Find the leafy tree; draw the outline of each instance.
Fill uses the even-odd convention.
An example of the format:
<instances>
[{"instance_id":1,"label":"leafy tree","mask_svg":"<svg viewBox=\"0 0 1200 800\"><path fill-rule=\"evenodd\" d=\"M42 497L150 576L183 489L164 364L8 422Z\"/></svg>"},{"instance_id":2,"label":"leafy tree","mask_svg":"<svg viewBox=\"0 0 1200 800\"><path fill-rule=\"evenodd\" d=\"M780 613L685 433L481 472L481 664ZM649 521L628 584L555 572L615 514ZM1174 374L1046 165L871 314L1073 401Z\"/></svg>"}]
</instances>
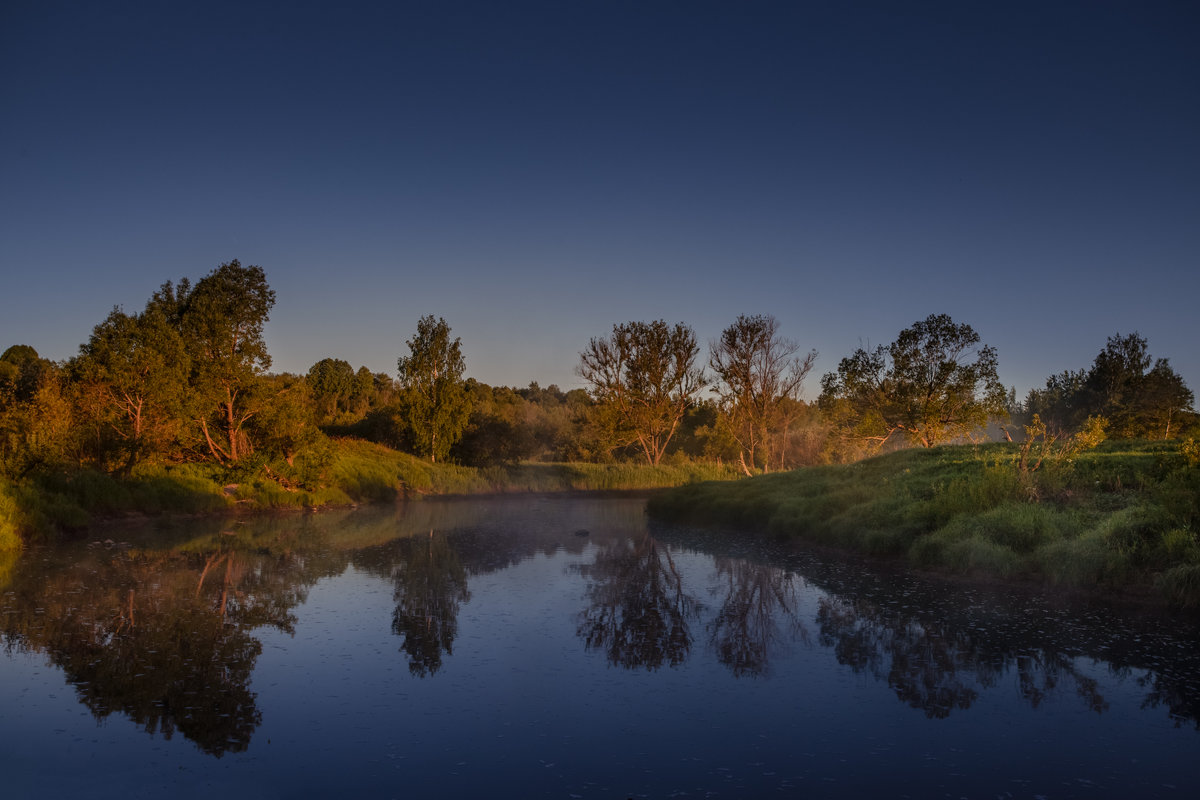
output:
<instances>
[{"instance_id":1,"label":"leafy tree","mask_svg":"<svg viewBox=\"0 0 1200 800\"><path fill-rule=\"evenodd\" d=\"M389 375L384 374L385 381L381 384L376 375L372 374L366 366L361 366L354 374L348 401L349 410L356 415L360 416L365 414L370 408L376 404L381 395L380 389L385 386L390 388L394 382Z\"/></svg>"},{"instance_id":2,"label":"leafy tree","mask_svg":"<svg viewBox=\"0 0 1200 800\"><path fill-rule=\"evenodd\" d=\"M263 338L263 329L275 300L275 292L269 288L263 270L257 266L243 267L237 259L220 266L192 287L184 282L175 296L179 305L181 330L190 347L193 370L192 387L207 404L198 419L210 456L222 463L235 462L252 449L243 429L256 410L249 402L251 390L272 363ZM222 435L214 439L209 424L214 423Z\"/></svg>"},{"instance_id":3,"label":"leafy tree","mask_svg":"<svg viewBox=\"0 0 1200 800\"><path fill-rule=\"evenodd\" d=\"M1194 397L1181 378L1171 368L1167 359L1153 360L1149 353L1147 340L1135 332L1124 337L1119 334L1109 337L1104 348L1095 359L1085 382L1091 412L1107 419L1109 434L1116 438L1168 438L1173 418L1191 407Z\"/></svg>"},{"instance_id":4,"label":"leafy tree","mask_svg":"<svg viewBox=\"0 0 1200 800\"><path fill-rule=\"evenodd\" d=\"M1115 335L1108 338L1105 348L1097 355L1085 381L1085 389L1090 407L1108 419L1110 432L1115 436L1122 437L1133 435L1138 426L1137 422L1140 388L1143 376L1153 361L1148 352L1146 339L1135 332L1127 336Z\"/></svg>"},{"instance_id":5,"label":"leafy tree","mask_svg":"<svg viewBox=\"0 0 1200 800\"><path fill-rule=\"evenodd\" d=\"M35 349L28 345L13 345L0 354L0 407L9 402L26 402L31 399L44 377L53 372L53 364L45 359L41 359Z\"/></svg>"},{"instance_id":6,"label":"leafy tree","mask_svg":"<svg viewBox=\"0 0 1200 800\"><path fill-rule=\"evenodd\" d=\"M1141 390L1142 406L1141 420L1147 436L1157 436L1161 430L1161 438L1168 439L1182 431L1181 419L1188 414L1194 404L1194 396L1180 375L1171 368L1166 358L1157 359L1154 366L1143 378Z\"/></svg>"},{"instance_id":7,"label":"leafy tree","mask_svg":"<svg viewBox=\"0 0 1200 800\"><path fill-rule=\"evenodd\" d=\"M405 391L404 409L414 442L420 454L429 456L432 462L445 458L451 447L461 436L468 420L470 409L462 375L465 367L459 338L450 339L450 328L444 319L428 315L419 320L417 336L407 341L411 355L398 358L399 379Z\"/></svg>"},{"instance_id":8,"label":"leafy tree","mask_svg":"<svg viewBox=\"0 0 1200 800\"><path fill-rule=\"evenodd\" d=\"M635 322L614 325L612 337L591 339L587 348L582 352L579 373L590 385L604 423L619 443L636 443L650 464L658 464L685 414L706 382L703 370L695 364L699 350L693 330L681 322L670 328L662 319L651 323Z\"/></svg>"},{"instance_id":9,"label":"leafy tree","mask_svg":"<svg viewBox=\"0 0 1200 800\"><path fill-rule=\"evenodd\" d=\"M281 457L291 466L297 454L323 436L314 423L316 407L308 381L304 377L286 374L265 376L256 386L255 406L258 410L251 422L256 438L268 454Z\"/></svg>"},{"instance_id":10,"label":"leafy tree","mask_svg":"<svg viewBox=\"0 0 1200 800\"><path fill-rule=\"evenodd\" d=\"M78 455L74 415L67 387L58 366L47 359L41 359L33 348L26 345L18 345L7 349L0 357L0 473L21 477L34 470L61 468Z\"/></svg>"},{"instance_id":11,"label":"leafy tree","mask_svg":"<svg viewBox=\"0 0 1200 800\"><path fill-rule=\"evenodd\" d=\"M1025 403L1027 415L1037 415L1052 435L1063 436L1080 430L1088 418L1104 419L1108 436L1115 438L1166 438L1182 433L1183 421L1189 417L1194 398L1191 391L1165 358L1153 359L1149 353L1147 340L1136 332L1125 336L1118 334L1110 337L1088 370L1068 371L1050 377L1044 388L1030 390Z\"/></svg>"},{"instance_id":12,"label":"leafy tree","mask_svg":"<svg viewBox=\"0 0 1200 800\"><path fill-rule=\"evenodd\" d=\"M325 358L312 365L308 372L308 384L322 419L329 420L335 418L339 410L346 407L356 388L356 377L352 366L342 359Z\"/></svg>"},{"instance_id":13,"label":"leafy tree","mask_svg":"<svg viewBox=\"0 0 1200 800\"><path fill-rule=\"evenodd\" d=\"M498 463L514 463L531 457L541 448L529 419L535 414L532 403L509 387L492 387L469 378L465 385L471 411L467 426L461 439L454 448L456 458L469 465L488 465Z\"/></svg>"},{"instance_id":14,"label":"leafy tree","mask_svg":"<svg viewBox=\"0 0 1200 800\"><path fill-rule=\"evenodd\" d=\"M1044 389L1031 389L1026 398L1024 411L1031 419L1034 414L1052 435L1062 436L1076 429L1089 414L1090 406L1086 389L1087 372L1083 370L1075 371L1066 370L1048 378Z\"/></svg>"},{"instance_id":15,"label":"leafy tree","mask_svg":"<svg viewBox=\"0 0 1200 800\"><path fill-rule=\"evenodd\" d=\"M96 327L76 358L70 363L70 371L94 422L101 427L99 442L113 439L112 452L120 455L123 468L127 471L144 458L164 454L181 430L184 421L190 361L181 335L159 307L150 302L142 314L129 315L116 308ZM97 453L103 460L107 453Z\"/></svg>"},{"instance_id":16,"label":"leafy tree","mask_svg":"<svg viewBox=\"0 0 1200 800\"><path fill-rule=\"evenodd\" d=\"M800 345L779 335L777 319L770 315L741 316L712 344L709 364L716 375L722 414L730 432L739 445L739 458L743 471L749 475L753 467L759 466L768 473L773 462L773 443L786 433L805 378L811 370L817 354L813 349L802 359L796 356Z\"/></svg>"},{"instance_id":17,"label":"leafy tree","mask_svg":"<svg viewBox=\"0 0 1200 800\"><path fill-rule=\"evenodd\" d=\"M898 433L928 448L984 427L989 419L1004 417L1006 392L998 378L996 351L989 346L980 346L980 336L967 324L957 324L947 315L932 315L902 331L894 343L870 351L860 348L839 363L837 371L823 376L821 405L843 435L882 446Z\"/></svg>"}]
</instances>

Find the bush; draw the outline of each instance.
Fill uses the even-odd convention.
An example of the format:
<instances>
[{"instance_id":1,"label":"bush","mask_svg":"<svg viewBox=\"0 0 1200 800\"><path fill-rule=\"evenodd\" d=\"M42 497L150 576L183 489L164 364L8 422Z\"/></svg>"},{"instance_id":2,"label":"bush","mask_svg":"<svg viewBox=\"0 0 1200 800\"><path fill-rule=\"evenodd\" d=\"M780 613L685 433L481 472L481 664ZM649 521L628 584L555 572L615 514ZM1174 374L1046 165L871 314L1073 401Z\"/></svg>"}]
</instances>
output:
<instances>
[{"instance_id":1,"label":"bush","mask_svg":"<svg viewBox=\"0 0 1200 800\"><path fill-rule=\"evenodd\" d=\"M1200 606L1200 564L1188 564L1178 565L1168 570L1158 579L1157 584L1159 589L1171 604L1186 608L1195 608Z\"/></svg>"}]
</instances>

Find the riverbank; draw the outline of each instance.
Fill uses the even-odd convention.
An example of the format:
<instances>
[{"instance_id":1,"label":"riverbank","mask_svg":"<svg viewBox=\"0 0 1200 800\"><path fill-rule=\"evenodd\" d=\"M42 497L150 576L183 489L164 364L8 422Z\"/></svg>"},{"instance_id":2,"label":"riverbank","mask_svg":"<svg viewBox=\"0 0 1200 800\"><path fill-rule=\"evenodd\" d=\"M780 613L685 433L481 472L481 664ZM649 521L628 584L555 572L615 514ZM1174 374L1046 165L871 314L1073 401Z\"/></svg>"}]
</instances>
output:
<instances>
[{"instance_id":1,"label":"riverbank","mask_svg":"<svg viewBox=\"0 0 1200 800\"><path fill-rule=\"evenodd\" d=\"M646 464L547 463L534 462L478 468L433 463L365 441L350 438L331 440L327 450L313 458L290 465L251 463L238 470L223 469L211 464L143 465L124 478L89 470L33 476L21 482L0 481L0 550L18 548L23 540L49 537L58 532L82 528L100 520L125 516L192 515L246 511L327 508L416 497L510 493L632 490L671 487L702 481L737 479L737 470L716 464L694 463L653 466Z\"/></svg>"},{"instance_id":2,"label":"riverbank","mask_svg":"<svg viewBox=\"0 0 1200 800\"><path fill-rule=\"evenodd\" d=\"M1174 606L1200 606L1200 467L1190 465L1177 444L1113 442L1032 471L1019 469L1019 451L1015 445L954 446L902 451L848 465L816 467L729 483L703 483L670 489L649 499L648 514L657 519L754 531L903 560L911 567L992 578L1037 580L1059 586L1095 591L1142 593L1152 589Z\"/></svg>"}]
</instances>

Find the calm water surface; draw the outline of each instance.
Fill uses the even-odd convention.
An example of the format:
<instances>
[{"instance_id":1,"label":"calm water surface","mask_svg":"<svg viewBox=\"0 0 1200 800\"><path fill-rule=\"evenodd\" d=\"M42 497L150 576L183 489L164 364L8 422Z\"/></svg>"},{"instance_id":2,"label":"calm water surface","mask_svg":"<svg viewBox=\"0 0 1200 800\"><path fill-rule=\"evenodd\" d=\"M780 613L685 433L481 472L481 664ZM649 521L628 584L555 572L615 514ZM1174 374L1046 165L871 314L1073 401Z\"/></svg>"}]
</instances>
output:
<instances>
[{"instance_id":1,"label":"calm water surface","mask_svg":"<svg viewBox=\"0 0 1200 800\"><path fill-rule=\"evenodd\" d=\"M6 797L575 797L910 797L1052 798L1194 797L1200 778L1200 630L1188 618L1137 616L1020 593L965 588L883 572L862 563L705 532L646 523L641 499L515 498L439 502L311 516L106 529L102 540L32 551L0 565L0 764Z\"/></svg>"}]
</instances>

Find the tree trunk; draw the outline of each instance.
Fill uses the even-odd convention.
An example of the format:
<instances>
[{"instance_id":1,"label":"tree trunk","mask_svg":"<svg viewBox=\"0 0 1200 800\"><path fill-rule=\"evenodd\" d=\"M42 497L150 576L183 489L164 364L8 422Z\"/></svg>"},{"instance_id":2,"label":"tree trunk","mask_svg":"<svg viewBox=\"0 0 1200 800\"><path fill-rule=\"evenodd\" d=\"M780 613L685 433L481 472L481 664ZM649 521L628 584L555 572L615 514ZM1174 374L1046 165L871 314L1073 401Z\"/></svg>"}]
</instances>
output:
<instances>
[{"instance_id":1,"label":"tree trunk","mask_svg":"<svg viewBox=\"0 0 1200 800\"><path fill-rule=\"evenodd\" d=\"M226 416L226 424L229 443L229 456L231 461L237 461L239 457L237 442L237 428L234 415L234 402L232 396L225 402Z\"/></svg>"}]
</instances>

